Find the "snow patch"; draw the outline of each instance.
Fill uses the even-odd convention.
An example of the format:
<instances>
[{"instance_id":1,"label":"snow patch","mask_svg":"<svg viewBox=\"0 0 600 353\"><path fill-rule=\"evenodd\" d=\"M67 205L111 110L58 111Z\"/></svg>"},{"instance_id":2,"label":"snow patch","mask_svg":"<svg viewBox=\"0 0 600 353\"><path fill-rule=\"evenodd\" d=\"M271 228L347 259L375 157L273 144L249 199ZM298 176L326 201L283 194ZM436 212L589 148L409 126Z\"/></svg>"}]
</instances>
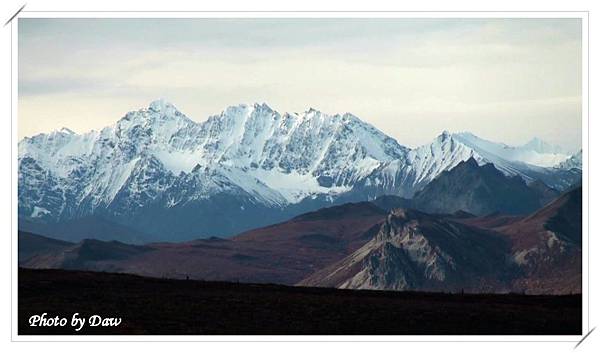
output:
<instances>
[{"instance_id":1,"label":"snow patch","mask_svg":"<svg viewBox=\"0 0 600 353\"><path fill-rule=\"evenodd\" d=\"M44 215L52 213L48 210L42 207L34 206L31 214L30 217L34 218L38 218L43 216Z\"/></svg>"}]
</instances>

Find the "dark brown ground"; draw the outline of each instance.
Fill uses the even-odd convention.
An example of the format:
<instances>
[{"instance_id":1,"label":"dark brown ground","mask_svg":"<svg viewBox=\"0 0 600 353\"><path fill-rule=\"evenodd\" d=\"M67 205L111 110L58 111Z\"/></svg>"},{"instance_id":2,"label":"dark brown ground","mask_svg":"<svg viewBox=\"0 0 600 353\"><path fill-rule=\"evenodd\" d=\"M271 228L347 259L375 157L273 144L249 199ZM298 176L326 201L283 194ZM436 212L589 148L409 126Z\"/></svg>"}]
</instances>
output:
<instances>
[{"instance_id":1,"label":"dark brown ground","mask_svg":"<svg viewBox=\"0 0 600 353\"><path fill-rule=\"evenodd\" d=\"M75 334L73 327L44 328L27 326L30 315L45 313L70 318L76 311L82 316L98 315L122 318L122 324L115 328L84 328L80 334L239 334L366 334L370 335L471 334L564 334L581 335L581 295L551 296L443 294L403 292L365 291L292 287L276 285L156 279L120 274L55 270L39 270L19 269L19 334Z\"/></svg>"}]
</instances>

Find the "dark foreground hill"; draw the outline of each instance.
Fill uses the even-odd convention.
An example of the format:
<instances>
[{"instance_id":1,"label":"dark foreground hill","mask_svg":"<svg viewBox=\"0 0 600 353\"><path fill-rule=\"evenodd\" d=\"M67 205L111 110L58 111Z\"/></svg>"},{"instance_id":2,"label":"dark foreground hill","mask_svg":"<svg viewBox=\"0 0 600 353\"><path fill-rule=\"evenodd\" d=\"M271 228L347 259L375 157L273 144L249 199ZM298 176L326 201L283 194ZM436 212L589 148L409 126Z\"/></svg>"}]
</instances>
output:
<instances>
[{"instance_id":1,"label":"dark foreground hill","mask_svg":"<svg viewBox=\"0 0 600 353\"><path fill-rule=\"evenodd\" d=\"M530 296L514 294L486 295L344 290L327 288L294 287L265 284L248 284L148 278L133 275L57 270L41 270L19 269L19 334L76 334L75 330L68 324L64 327L28 327L28 320L31 315L46 313L51 317L58 315L70 319L75 312L82 317L97 315L104 317L120 317L122 321L117 327L84 327L78 334L238 334L326 334L415 335L462 334L581 335L581 295L551 296Z\"/></svg>"}]
</instances>

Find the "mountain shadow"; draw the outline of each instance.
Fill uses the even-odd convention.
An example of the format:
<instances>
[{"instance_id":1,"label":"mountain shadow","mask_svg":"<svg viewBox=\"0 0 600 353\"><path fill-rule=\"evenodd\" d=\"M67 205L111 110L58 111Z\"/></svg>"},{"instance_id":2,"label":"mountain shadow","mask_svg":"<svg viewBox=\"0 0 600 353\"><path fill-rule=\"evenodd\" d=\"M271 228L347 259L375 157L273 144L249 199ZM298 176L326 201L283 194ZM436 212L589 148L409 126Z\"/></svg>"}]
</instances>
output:
<instances>
[{"instance_id":1,"label":"mountain shadow","mask_svg":"<svg viewBox=\"0 0 600 353\"><path fill-rule=\"evenodd\" d=\"M507 176L495 168L493 164L487 164L479 166L475 159L471 158L466 161L460 163L451 170L443 172L419 192L417 192L412 202L413 207L428 213L439 213L450 214L459 211L463 211L478 215L483 215L495 212L510 214L526 214L534 211L541 207L550 200L559 195L558 191L550 188L541 182L535 182L528 186L520 176Z\"/></svg>"}]
</instances>

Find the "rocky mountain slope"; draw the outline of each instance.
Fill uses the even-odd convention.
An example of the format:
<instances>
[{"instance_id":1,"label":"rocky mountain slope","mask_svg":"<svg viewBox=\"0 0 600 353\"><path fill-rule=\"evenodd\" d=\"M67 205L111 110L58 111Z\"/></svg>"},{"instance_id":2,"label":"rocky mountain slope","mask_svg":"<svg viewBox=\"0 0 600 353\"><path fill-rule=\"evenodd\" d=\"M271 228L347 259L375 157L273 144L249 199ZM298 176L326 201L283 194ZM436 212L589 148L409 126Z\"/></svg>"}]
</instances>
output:
<instances>
[{"instance_id":1,"label":"rocky mountain slope","mask_svg":"<svg viewBox=\"0 0 600 353\"><path fill-rule=\"evenodd\" d=\"M301 281L300 285L359 289L481 291L497 292L516 291L529 293L564 294L581 292L581 206L581 188L576 188L527 217L508 217L501 215L491 215L480 218L431 215L412 210L398 209L391 212L375 237L355 252L342 260L318 271Z\"/></svg>"},{"instance_id":2,"label":"rocky mountain slope","mask_svg":"<svg viewBox=\"0 0 600 353\"><path fill-rule=\"evenodd\" d=\"M582 150L579 151L579 152L573 155L567 159L561 162L557 165L557 168L569 170L573 169L578 170L582 170Z\"/></svg>"},{"instance_id":3,"label":"rocky mountain slope","mask_svg":"<svg viewBox=\"0 0 600 353\"><path fill-rule=\"evenodd\" d=\"M511 244L511 252L513 261L519 265L522 276L512 284L516 290L530 291L534 288L541 293L581 293L582 257L582 188L578 187L566 193L540 210L521 220L498 227L496 231L507 236Z\"/></svg>"},{"instance_id":4,"label":"rocky mountain slope","mask_svg":"<svg viewBox=\"0 0 600 353\"><path fill-rule=\"evenodd\" d=\"M559 192L538 181L527 185L520 176L507 176L500 172L491 164L479 165L475 159L471 158L466 161L460 163L454 168L441 174L416 194L412 201L412 207L430 213L444 213L448 214L463 211L478 215L483 215L495 212L510 214L525 214L535 211L559 195Z\"/></svg>"},{"instance_id":5,"label":"rocky mountain slope","mask_svg":"<svg viewBox=\"0 0 600 353\"><path fill-rule=\"evenodd\" d=\"M358 289L448 291L503 292L509 289L508 278L513 271L507 271L504 258L509 245L498 235L477 228L473 228L445 218L407 209L396 209L391 212L375 237L358 250L341 261L312 275L299 283L300 285Z\"/></svg>"}]
</instances>

